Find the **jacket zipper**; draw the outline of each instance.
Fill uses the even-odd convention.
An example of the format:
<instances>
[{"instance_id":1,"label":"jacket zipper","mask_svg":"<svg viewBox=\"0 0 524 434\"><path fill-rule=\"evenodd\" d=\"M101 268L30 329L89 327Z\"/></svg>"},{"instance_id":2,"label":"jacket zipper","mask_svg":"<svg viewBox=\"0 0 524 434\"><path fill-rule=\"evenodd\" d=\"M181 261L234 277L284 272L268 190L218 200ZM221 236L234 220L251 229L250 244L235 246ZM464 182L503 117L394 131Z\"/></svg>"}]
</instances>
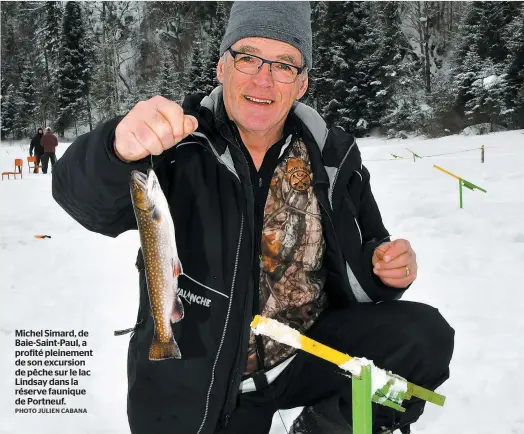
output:
<instances>
[{"instance_id":1,"label":"jacket zipper","mask_svg":"<svg viewBox=\"0 0 524 434\"><path fill-rule=\"evenodd\" d=\"M234 395L235 390L234 387L237 380L239 368L239 363L237 363L234 374L233 374L230 386L226 396L226 406L230 404L232 394ZM240 154L242 155L245 164L249 172L249 165L247 160L244 154L241 150L237 138L233 132L233 136L239 148ZM231 415L229 412L224 415L225 420L224 427L228 424ZM234 144L220 131L221 136L225 140L231 145ZM244 329L242 329L240 340L241 346L244 339ZM254 226L251 231L252 238L254 241ZM243 350L241 347L241 354ZM253 283L256 285L256 282ZM256 293L256 287L255 290Z\"/></svg>"},{"instance_id":2,"label":"jacket zipper","mask_svg":"<svg viewBox=\"0 0 524 434\"><path fill-rule=\"evenodd\" d=\"M233 299L234 288L235 286L239 260L240 248L242 239L244 222L244 215L242 212L241 217L241 226L235 261L235 264L232 283L227 314L223 332L215 360L213 366L211 379L206 398L206 402L204 414L201 424L196 434L200 434L206 423L209 410L210 398L211 391L214 383L215 373L216 367L225 339L227 328L229 321ZM203 137L207 140L212 151L220 164L225 164L221 159L211 142L204 134L197 136L198 137ZM235 177L239 182L240 180L238 174L234 173L233 174L229 168L228 169ZM200 145L205 147L202 143L197 141ZM230 418L226 415L226 421ZM230 141L222 135L228 142ZM238 365L237 370L238 372Z\"/></svg>"},{"instance_id":3,"label":"jacket zipper","mask_svg":"<svg viewBox=\"0 0 524 434\"><path fill-rule=\"evenodd\" d=\"M210 397L211 391L214 383L216 366L218 362L225 338L226 334L231 311L232 304L238 266L240 249L242 238L244 222L244 216L242 213L241 221L241 225L235 261L235 266L233 276L230 296L227 314L223 332L215 360L213 365L212 372L211 381L208 390L206 400L205 411L203 419L199 428L196 434L200 434L206 422L209 409Z\"/></svg>"},{"instance_id":4,"label":"jacket zipper","mask_svg":"<svg viewBox=\"0 0 524 434\"><path fill-rule=\"evenodd\" d=\"M330 202L332 205L333 201L333 197L335 186L337 179L342 167L348 156L355 144L355 140L346 153L341 163L338 168L336 173L334 179L330 194ZM360 227L356 218L354 216L354 220L360 235L361 245L363 244L362 232L361 231ZM362 179L362 175L359 174Z\"/></svg>"},{"instance_id":5,"label":"jacket zipper","mask_svg":"<svg viewBox=\"0 0 524 434\"><path fill-rule=\"evenodd\" d=\"M351 146L350 146L336 172L331 190L330 195L330 202L332 205L333 201L332 200L336 182L342 167L348 156L355 144L355 139L353 143Z\"/></svg>"}]
</instances>

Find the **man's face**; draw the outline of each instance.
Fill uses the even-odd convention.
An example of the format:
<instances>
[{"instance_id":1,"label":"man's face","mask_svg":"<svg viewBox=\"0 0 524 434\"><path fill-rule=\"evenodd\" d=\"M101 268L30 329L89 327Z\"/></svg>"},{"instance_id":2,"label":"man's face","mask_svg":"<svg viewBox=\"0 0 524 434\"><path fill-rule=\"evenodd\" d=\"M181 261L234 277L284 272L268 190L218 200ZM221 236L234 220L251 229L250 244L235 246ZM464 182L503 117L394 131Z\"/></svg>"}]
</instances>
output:
<instances>
[{"instance_id":1,"label":"man's face","mask_svg":"<svg viewBox=\"0 0 524 434\"><path fill-rule=\"evenodd\" d=\"M43 134L43 130L38 130L39 135L40 134Z\"/></svg>"},{"instance_id":2,"label":"man's face","mask_svg":"<svg viewBox=\"0 0 524 434\"><path fill-rule=\"evenodd\" d=\"M271 75L268 64L264 64L257 74L251 75L240 72L235 68L233 58L230 53L226 52L225 56L222 56L217 65L217 78L223 85L224 102L228 115L239 127L249 131L258 132L269 132L274 129L282 127L294 101L302 97L307 90L308 80L306 73L300 74L293 83L281 83L274 80ZM232 50L252 54L265 59L281 61L299 67L303 66L302 56L299 50L289 44L279 41L263 38L246 38L233 43ZM252 101L254 99L266 101L262 102Z\"/></svg>"}]
</instances>

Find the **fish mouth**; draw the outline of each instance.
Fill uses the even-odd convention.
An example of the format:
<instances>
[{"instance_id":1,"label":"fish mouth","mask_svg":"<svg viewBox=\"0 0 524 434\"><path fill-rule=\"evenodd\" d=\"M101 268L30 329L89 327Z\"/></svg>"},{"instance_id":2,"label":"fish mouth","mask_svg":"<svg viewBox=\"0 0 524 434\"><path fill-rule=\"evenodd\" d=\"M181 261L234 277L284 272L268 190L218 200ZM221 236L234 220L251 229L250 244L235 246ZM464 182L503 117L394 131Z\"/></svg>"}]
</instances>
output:
<instances>
[{"instance_id":1,"label":"fish mouth","mask_svg":"<svg viewBox=\"0 0 524 434\"><path fill-rule=\"evenodd\" d=\"M132 170L130 178L130 184L132 201L136 208L143 211L148 211L152 206L149 193L147 190L148 186L148 182L146 174L136 170Z\"/></svg>"},{"instance_id":2,"label":"fish mouth","mask_svg":"<svg viewBox=\"0 0 524 434\"><path fill-rule=\"evenodd\" d=\"M145 191L147 188L147 175L139 171L135 170L133 170L131 174L131 181L134 186L140 189Z\"/></svg>"},{"instance_id":3,"label":"fish mouth","mask_svg":"<svg viewBox=\"0 0 524 434\"><path fill-rule=\"evenodd\" d=\"M149 168L147 174L146 186L148 197L153 197L154 192L158 189L159 185L158 179L153 169Z\"/></svg>"}]
</instances>

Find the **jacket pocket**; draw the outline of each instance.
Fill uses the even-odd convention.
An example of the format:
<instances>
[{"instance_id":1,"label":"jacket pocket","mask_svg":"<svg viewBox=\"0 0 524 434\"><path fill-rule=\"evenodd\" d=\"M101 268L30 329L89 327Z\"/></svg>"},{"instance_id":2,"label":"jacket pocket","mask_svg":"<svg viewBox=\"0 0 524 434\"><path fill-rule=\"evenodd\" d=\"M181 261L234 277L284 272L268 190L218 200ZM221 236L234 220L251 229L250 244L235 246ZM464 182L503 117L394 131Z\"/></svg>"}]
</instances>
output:
<instances>
[{"instance_id":1,"label":"jacket pocket","mask_svg":"<svg viewBox=\"0 0 524 434\"><path fill-rule=\"evenodd\" d=\"M179 278L177 291L184 308L184 316L182 320L172 325L174 335L180 347L182 354L182 359L189 359L214 355L218 347L225 325L228 309L229 295L222 290L216 289L209 286L205 287L184 276Z\"/></svg>"}]
</instances>

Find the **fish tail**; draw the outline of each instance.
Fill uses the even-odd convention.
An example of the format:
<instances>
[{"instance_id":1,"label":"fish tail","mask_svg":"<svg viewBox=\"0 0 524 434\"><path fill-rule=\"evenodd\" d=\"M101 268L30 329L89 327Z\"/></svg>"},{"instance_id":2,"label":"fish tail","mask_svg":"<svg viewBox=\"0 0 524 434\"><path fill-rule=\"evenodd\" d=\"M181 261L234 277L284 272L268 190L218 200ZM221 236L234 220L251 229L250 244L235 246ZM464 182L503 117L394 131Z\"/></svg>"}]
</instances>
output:
<instances>
[{"instance_id":1,"label":"fish tail","mask_svg":"<svg viewBox=\"0 0 524 434\"><path fill-rule=\"evenodd\" d=\"M181 359L181 352L178 345L173 337L172 341L166 342L162 342L154 335L151 347L150 345L149 358L151 360L162 360L171 358Z\"/></svg>"}]
</instances>

